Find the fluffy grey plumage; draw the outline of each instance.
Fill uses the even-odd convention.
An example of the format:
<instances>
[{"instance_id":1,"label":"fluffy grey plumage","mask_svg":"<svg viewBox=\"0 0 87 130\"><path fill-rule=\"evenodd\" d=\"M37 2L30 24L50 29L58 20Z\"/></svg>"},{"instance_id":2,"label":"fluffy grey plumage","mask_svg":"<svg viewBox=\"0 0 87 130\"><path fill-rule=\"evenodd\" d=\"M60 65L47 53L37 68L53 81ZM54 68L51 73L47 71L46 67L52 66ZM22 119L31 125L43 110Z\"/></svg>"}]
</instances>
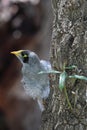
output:
<instances>
[{"instance_id":1,"label":"fluffy grey plumage","mask_svg":"<svg viewBox=\"0 0 87 130\"><path fill-rule=\"evenodd\" d=\"M14 53L15 52L11 52L16 55L21 62L23 66L22 67L22 71L23 77L21 83L22 81L26 94L27 94L34 99L37 99L39 105L41 109L42 112L44 109L42 101L42 99L46 99L49 95L50 90L49 83L49 78L47 73L41 74L38 73L42 71L47 71L51 70L51 66L49 62L44 60L40 60L38 56L34 52L27 50L20 50L22 51L17 51Z\"/></svg>"}]
</instances>

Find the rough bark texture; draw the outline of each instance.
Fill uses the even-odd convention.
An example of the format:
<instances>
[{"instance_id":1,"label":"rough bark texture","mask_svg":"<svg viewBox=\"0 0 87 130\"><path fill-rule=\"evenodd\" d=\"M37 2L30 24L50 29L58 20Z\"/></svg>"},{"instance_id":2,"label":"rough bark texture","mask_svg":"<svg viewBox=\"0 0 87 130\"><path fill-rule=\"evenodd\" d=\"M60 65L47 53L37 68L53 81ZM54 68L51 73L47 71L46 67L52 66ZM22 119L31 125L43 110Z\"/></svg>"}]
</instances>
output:
<instances>
[{"instance_id":1,"label":"rough bark texture","mask_svg":"<svg viewBox=\"0 0 87 130\"><path fill-rule=\"evenodd\" d=\"M51 53L51 59L53 67L58 70L62 70L63 65L66 64L66 66L74 65L78 66L78 70L70 70L69 69L68 74L75 74L87 76L87 26L87 1L85 0L53 0L53 8L55 19L54 17L53 30L52 40ZM51 83L52 84L51 93L49 98L47 101L46 109L42 117L42 125L40 130L87 130L87 114L86 85L87 84L85 81L77 80L67 80L66 86L70 102L71 102L73 109L74 110L70 110L66 101L66 98L63 92L61 93L58 88L58 76L53 75Z\"/></svg>"}]
</instances>

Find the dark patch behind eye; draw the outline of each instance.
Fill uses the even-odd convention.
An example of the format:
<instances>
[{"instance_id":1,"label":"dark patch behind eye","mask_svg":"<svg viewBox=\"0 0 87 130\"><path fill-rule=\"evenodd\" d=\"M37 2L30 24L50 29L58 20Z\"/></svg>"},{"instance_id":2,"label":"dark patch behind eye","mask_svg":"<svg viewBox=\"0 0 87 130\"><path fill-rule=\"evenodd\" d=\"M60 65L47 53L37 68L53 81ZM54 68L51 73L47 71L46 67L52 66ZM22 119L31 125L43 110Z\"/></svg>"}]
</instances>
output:
<instances>
[{"instance_id":1,"label":"dark patch behind eye","mask_svg":"<svg viewBox=\"0 0 87 130\"><path fill-rule=\"evenodd\" d=\"M29 59L28 52L24 51L22 52L21 53L23 60L24 63L28 63Z\"/></svg>"}]
</instances>

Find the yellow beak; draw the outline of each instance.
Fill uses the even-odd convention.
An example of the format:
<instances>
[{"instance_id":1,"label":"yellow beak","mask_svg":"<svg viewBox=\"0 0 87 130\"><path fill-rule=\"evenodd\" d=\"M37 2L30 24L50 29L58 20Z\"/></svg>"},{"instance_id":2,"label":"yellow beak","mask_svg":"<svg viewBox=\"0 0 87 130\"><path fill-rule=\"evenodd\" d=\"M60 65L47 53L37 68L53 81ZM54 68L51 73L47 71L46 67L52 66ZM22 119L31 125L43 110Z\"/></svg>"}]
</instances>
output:
<instances>
[{"instance_id":1,"label":"yellow beak","mask_svg":"<svg viewBox=\"0 0 87 130\"><path fill-rule=\"evenodd\" d=\"M20 56L21 52L23 52L23 50L18 50L20 51L14 51L10 53L13 54L17 56Z\"/></svg>"}]
</instances>

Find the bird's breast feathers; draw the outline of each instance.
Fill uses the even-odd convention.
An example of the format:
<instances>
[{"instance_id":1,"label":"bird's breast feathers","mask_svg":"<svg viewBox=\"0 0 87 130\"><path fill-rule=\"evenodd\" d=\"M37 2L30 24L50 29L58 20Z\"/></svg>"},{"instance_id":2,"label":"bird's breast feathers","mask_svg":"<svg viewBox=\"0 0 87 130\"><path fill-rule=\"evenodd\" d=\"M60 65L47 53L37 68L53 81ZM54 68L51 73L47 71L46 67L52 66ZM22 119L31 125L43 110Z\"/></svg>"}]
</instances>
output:
<instances>
[{"instance_id":1,"label":"bird's breast feathers","mask_svg":"<svg viewBox=\"0 0 87 130\"><path fill-rule=\"evenodd\" d=\"M50 89L49 84L49 80L45 79L40 79L42 78L38 79L34 78L35 77L28 79L30 78L24 77L23 76L22 83L26 93L27 94L32 97L35 98L39 97L42 98L47 98L49 95Z\"/></svg>"}]
</instances>

